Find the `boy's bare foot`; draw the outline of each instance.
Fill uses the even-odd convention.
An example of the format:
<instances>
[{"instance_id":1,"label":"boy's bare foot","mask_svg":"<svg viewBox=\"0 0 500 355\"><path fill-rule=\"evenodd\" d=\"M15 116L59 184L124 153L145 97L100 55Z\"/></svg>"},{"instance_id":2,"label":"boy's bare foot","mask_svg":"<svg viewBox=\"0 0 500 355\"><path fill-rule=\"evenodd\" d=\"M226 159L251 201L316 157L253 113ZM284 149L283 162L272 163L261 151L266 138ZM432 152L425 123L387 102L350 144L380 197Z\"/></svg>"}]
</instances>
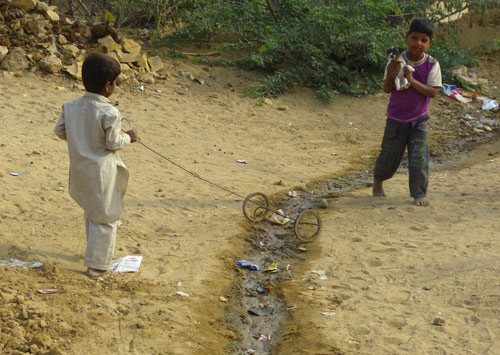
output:
<instances>
[{"instance_id":1,"label":"boy's bare foot","mask_svg":"<svg viewBox=\"0 0 500 355\"><path fill-rule=\"evenodd\" d=\"M415 198L414 200L414 204L417 206L428 206L430 204L429 200L425 197L420 197L422 198Z\"/></svg>"},{"instance_id":2,"label":"boy's bare foot","mask_svg":"<svg viewBox=\"0 0 500 355\"><path fill-rule=\"evenodd\" d=\"M86 274L86 276L93 278L101 277L105 275L107 272L107 270L101 270L92 268L88 268L85 274Z\"/></svg>"},{"instance_id":3,"label":"boy's bare foot","mask_svg":"<svg viewBox=\"0 0 500 355\"><path fill-rule=\"evenodd\" d=\"M372 195L378 197L385 197L386 195L383 188L383 181L374 180L373 182Z\"/></svg>"}]
</instances>

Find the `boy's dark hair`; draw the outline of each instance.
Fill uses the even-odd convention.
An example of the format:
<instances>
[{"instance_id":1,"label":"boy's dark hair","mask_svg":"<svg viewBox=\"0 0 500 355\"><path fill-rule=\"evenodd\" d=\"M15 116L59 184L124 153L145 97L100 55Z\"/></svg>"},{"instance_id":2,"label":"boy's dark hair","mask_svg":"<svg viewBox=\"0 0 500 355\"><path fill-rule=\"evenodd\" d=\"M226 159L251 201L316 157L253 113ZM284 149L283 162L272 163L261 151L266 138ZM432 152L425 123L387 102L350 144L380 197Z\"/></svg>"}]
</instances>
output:
<instances>
[{"instance_id":1,"label":"boy's dark hair","mask_svg":"<svg viewBox=\"0 0 500 355\"><path fill-rule=\"evenodd\" d=\"M416 18L411 22L410 27L408 33L417 32L426 34L432 39L434 32L434 25L429 19L425 17L420 17L422 18Z\"/></svg>"},{"instance_id":2,"label":"boy's dark hair","mask_svg":"<svg viewBox=\"0 0 500 355\"><path fill-rule=\"evenodd\" d=\"M99 53L92 53L84 60L82 68L82 80L86 91L98 94L100 94L107 82L113 83L121 72L120 65L117 60L107 55Z\"/></svg>"}]
</instances>

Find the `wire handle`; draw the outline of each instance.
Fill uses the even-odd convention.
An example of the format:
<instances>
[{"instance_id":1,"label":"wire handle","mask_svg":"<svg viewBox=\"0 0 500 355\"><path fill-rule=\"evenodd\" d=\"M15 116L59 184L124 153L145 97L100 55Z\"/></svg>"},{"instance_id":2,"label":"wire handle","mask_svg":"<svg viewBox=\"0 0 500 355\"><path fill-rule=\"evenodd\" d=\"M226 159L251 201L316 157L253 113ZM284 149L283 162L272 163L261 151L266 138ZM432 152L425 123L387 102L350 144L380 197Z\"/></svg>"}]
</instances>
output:
<instances>
[{"instance_id":1,"label":"wire handle","mask_svg":"<svg viewBox=\"0 0 500 355\"><path fill-rule=\"evenodd\" d=\"M126 121L128 124L130 128L129 130L133 130L133 127L131 123L127 118L124 117L120 120L122 121Z\"/></svg>"}]
</instances>

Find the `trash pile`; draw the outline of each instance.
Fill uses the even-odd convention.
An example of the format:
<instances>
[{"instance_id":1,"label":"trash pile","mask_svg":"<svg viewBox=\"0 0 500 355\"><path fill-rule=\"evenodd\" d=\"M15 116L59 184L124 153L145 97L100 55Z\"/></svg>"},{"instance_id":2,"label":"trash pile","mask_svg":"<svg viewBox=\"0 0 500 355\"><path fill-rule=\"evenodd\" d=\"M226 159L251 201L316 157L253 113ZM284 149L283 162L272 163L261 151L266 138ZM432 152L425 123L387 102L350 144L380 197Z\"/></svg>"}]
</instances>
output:
<instances>
[{"instance_id":1,"label":"trash pile","mask_svg":"<svg viewBox=\"0 0 500 355\"><path fill-rule=\"evenodd\" d=\"M81 80L81 66L87 53L94 52L106 53L119 61L122 72L118 80L119 84L130 84L138 86L140 82L154 84L156 80L165 78L164 65L160 57L156 56L148 58L146 54L141 52L141 45L135 41L119 35L108 23L104 23L91 26L58 14L56 6L50 6L45 2L37 0L0 0L0 68L10 72L19 72L27 70L34 72L39 70L49 73L66 72L77 80Z\"/></svg>"}]
</instances>

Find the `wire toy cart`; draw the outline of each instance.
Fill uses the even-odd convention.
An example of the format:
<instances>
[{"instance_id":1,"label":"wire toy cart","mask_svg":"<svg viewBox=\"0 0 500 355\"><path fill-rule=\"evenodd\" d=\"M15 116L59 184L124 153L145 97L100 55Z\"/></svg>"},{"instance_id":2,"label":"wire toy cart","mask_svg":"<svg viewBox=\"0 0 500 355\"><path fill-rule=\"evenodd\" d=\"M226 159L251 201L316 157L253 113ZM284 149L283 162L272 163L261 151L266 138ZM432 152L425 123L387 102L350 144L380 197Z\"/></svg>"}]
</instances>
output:
<instances>
[{"instance_id":1,"label":"wire toy cart","mask_svg":"<svg viewBox=\"0 0 500 355\"><path fill-rule=\"evenodd\" d=\"M294 218L274 209L270 208L269 198L263 193L259 192L254 192L245 197L236 192L230 190L225 187L204 178L192 171L187 169L143 143L139 138L136 142L147 149L193 176L214 186L236 196L243 199L243 204L242 208L244 216L251 222L261 222L269 219L274 214L290 221L293 225L295 235L300 241L305 243L310 242L317 238L320 233L322 225L322 221L319 214L315 211L308 209L299 212ZM122 118L122 121L126 121L132 130L132 125L127 118Z\"/></svg>"}]
</instances>

